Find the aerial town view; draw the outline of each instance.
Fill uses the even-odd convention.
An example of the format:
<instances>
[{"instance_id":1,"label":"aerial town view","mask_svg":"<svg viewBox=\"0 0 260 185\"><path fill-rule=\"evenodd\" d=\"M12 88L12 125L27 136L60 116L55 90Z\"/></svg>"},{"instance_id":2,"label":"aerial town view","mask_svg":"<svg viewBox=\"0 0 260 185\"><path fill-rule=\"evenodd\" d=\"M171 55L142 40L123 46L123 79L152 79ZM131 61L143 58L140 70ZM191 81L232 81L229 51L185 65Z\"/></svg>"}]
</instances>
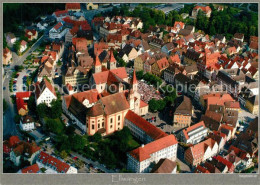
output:
<instances>
[{"instance_id":1,"label":"aerial town view","mask_svg":"<svg viewBox=\"0 0 260 185\"><path fill-rule=\"evenodd\" d=\"M175 3L169 4L129 3L3 3L3 52L2 56L3 126L3 173L71 174L84 173L166 173L170 174L187 173L258 173L258 114L259 110L258 61L258 3Z\"/></svg>"}]
</instances>

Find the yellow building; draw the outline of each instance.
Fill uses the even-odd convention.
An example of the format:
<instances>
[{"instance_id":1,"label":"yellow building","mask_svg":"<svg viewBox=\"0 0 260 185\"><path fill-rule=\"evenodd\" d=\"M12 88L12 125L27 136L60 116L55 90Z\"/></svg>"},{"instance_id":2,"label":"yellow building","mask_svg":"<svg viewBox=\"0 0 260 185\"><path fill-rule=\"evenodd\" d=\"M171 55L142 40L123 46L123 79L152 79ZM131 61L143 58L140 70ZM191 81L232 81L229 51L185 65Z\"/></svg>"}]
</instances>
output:
<instances>
[{"instance_id":1,"label":"yellow building","mask_svg":"<svg viewBox=\"0 0 260 185\"><path fill-rule=\"evenodd\" d=\"M169 63L166 57L165 57L161 59L156 62L152 65L152 74L156 75L160 77L162 75L163 69L164 71L167 67L168 69Z\"/></svg>"},{"instance_id":2,"label":"yellow building","mask_svg":"<svg viewBox=\"0 0 260 185\"><path fill-rule=\"evenodd\" d=\"M87 3L86 8L87 6L87 10L91 10L98 9L98 4L91 3Z\"/></svg>"},{"instance_id":3,"label":"yellow building","mask_svg":"<svg viewBox=\"0 0 260 185\"><path fill-rule=\"evenodd\" d=\"M135 58L134 63L134 68L137 72L138 71L144 70L144 66L145 60L146 62L149 58L149 54L147 53L143 53L143 54L138 56L138 57Z\"/></svg>"},{"instance_id":4,"label":"yellow building","mask_svg":"<svg viewBox=\"0 0 260 185\"><path fill-rule=\"evenodd\" d=\"M249 111L250 112L255 115L258 115L259 106L258 101L258 95L254 95L256 96L253 96L249 98L246 100L246 104L245 106Z\"/></svg>"}]
</instances>

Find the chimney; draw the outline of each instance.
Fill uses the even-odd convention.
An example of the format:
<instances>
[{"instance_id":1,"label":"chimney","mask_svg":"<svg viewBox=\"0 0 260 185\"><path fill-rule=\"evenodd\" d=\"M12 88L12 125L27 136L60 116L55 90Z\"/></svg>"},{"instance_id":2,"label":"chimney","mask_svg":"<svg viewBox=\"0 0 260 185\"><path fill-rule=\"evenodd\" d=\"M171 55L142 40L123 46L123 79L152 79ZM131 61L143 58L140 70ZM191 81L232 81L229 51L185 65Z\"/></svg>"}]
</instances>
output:
<instances>
[{"instance_id":1,"label":"chimney","mask_svg":"<svg viewBox=\"0 0 260 185\"><path fill-rule=\"evenodd\" d=\"M144 148L144 144L142 144L141 147Z\"/></svg>"}]
</instances>

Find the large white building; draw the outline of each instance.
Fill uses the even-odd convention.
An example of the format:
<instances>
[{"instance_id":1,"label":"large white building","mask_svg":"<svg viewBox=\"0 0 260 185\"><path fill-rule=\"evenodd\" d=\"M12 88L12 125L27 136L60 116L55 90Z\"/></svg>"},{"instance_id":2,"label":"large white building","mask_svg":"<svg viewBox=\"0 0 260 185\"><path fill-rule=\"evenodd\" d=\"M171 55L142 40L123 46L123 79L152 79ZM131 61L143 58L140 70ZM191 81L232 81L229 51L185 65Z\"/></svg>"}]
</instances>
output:
<instances>
[{"instance_id":1,"label":"large white building","mask_svg":"<svg viewBox=\"0 0 260 185\"><path fill-rule=\"evenodd\" d=\"M49 81L45 78L39 83L38 81L35 85L35 93L36 105L43 103L47 104L49 106L52 101L57 99L56 93L54 88Z\"/></svg>"},{"instance_id":2,"label":"large white building","mask_svg":"<svg viewBox=\"0 0 260 185\"><path fill-rule=\"evenodd\" d=\"M65 35L68 31L69 29L64 27L62 23L63 22L60 22L56 24L49 32L49 38L52 39L60 39L65 36Z\"/></svg>"},{"instance_id":3,"label":"large white building","mask_svg":"<svg viewBox=\"0 0 260 185\"><path fill-rule=\"evenodd\" d=\"M181 141L185 143L194 144L198 143L203 140L207 136L208 132L208 130L203 121L196 123L196 124L182 130L180 136L181 134Z\"/></svg>"},{"instance_id":4,"label":"large white building","mask_svg":"<svg viewBox=\"0 0 260 185\"><path fill-rule=\"evenodd\" d=\"M49 174L62 173L71 174L75 174L77 173L77 169L75 167L71 166L68 164L46 153L42 151L41 152L36 162L40 168L44 168L46 169L45 173Z\"/></svg>"},{"instance_id":5,"label":"large white building","mask_svg":"<svg viewBox=\"0 0 260 185\"><path fill-rule=\"evenodd\" d=\"M169 160L175 161L177 157L177 147L178 143L174 135L168 135L152 142L135 149L128 153L127 154L127 169L137 173L147 173L151 171L151 163L155 162L156 164L160 159L164 158L171 159Z\"/></svg>"}]
</instances>

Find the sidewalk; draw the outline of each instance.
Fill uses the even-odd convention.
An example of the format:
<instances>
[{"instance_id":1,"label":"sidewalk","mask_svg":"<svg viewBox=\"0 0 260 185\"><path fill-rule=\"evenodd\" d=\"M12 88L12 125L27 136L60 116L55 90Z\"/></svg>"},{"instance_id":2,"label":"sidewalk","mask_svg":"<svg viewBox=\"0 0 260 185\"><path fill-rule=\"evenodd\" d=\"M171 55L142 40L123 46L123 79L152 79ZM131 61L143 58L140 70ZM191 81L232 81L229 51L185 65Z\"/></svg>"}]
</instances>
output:
<instances>
[{"instance_id":1,"label":"sidewalk","mask_svg":"<svg viewBox=\"0 0 260 185\"><path fill-rule=\"evenodd\" d=\"M107 173L115 173L115 171L111 170L108 169L102 166L97 162L93 162L92 160L88 159L77 153L73 152L71 152L71 155L74 156L78 157L79 159L89 164L92 164L93 166L98 168L102 170Z\"/></svg>"}]
</instances>

